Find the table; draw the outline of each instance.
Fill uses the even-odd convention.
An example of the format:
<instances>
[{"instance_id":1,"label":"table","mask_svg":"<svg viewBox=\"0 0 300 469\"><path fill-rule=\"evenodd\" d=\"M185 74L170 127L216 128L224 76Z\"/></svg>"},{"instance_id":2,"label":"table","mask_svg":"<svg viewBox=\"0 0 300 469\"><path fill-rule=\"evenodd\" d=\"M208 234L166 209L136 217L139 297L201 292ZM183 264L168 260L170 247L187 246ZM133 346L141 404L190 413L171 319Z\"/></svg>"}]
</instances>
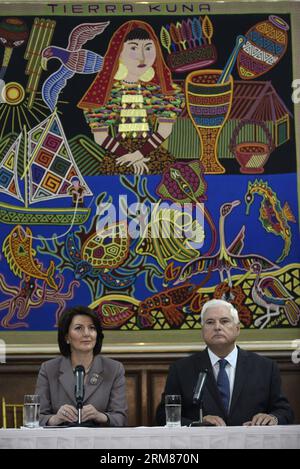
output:
<instances>
[{"instance_id":1,"label":"table","mask_svg":"<svg viewBox=\"0 0 300 469\"><path fill-rule=\"evenodd\" d=\"M23 429L0 429L0 449L113 449L172 449L180 450L191 449L232 449L237 448L246 449L300 449L300 425L295 426L259 427L195 427L191 428L185 427L170 429L163 427L110 428L75 428L61 429L57 428Z\"/></svg>"}]
</instances>

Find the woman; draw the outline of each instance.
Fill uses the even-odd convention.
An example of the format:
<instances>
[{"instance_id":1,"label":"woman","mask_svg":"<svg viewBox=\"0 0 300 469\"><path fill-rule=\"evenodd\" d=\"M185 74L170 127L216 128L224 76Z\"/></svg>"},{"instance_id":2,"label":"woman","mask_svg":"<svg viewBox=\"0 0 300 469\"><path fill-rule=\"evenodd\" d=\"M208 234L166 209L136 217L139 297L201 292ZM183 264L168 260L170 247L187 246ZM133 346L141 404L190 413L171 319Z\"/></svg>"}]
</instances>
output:
<instances>
[{"instance_id":1,"label":"woman","mask_svg":"<svg viewBox=\"0 0 300 469\"><path fill-rule=\"evenodd\" d=\"M125 380L123 364L100 355L103 338L102 328L98 317L95 312L84 306L77 306L65 311L60 317L58 327L58 340L61 356L43 363L40 370L35 393L40 395L40 426L46 426L69 425L76 424L78 420L78 415L74 393L75 385L74 369L81 364L85 369L85 393L82 412L82 423L98 426L125 426L127 422L127 405L125 391Z\"/></svg>"},{"instance_id":2,"label":"woman","mask_svg":"<svg viewBox=\"0 0 300 469\"><path fill-rule=\"evenodd\" d=\"M173 158L161 145L170 135L176 118L182 111L184 98L180 88L173 84L171 74L164 61L158 40L152 27L145 22L133 20L123 24L114 34L109 44L102 69L78 105L82 109L94 135L95 140L99 145L110 153L107 161L106 174L117 172L123 172L124 168L132 167L136 175L151 170L152 173L162 172L167 164L172 162Z\"/></svg>"}]
</instances>

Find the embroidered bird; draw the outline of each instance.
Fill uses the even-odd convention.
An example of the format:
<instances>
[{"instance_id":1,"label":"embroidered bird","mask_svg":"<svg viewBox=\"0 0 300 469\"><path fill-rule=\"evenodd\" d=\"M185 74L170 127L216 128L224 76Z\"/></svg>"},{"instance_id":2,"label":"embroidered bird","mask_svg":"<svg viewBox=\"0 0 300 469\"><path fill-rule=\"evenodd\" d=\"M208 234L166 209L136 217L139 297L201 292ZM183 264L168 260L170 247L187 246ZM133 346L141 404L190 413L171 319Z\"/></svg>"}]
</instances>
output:
<instances>
[{"instance_id":1,"label":"embroidered bird","mask_svg":"<svg viewBox=\"0 0 300 469\"><path fill-rule=\"evenodd\" d=\"M175 285L189 279L193 276L203 273L219 272L221 282L224 282L224 274L226 274L228 280L228 284L232 287L231 270L234 269L244 271L248 271L254 262L258 262L262 267L262 271L279 268L278 266L264 257L257 254L250 254L244 255L240 254L244 247L245 227L243 226L238 234L231 244L227 247L225 236L225 220L235 207L241 203L237 200L230 203L223 204L220 209L219 228L219 235L220 247L216 254L211 256L202 256L195 259L186 264L181 271L179 277L174 284Z\"/></svg>"},{"instance_id":2,"label":"embroidered bird","mask_svg":"<svg viewBox=\"0 0 300 469\"><path fill-rule=\"evenodd\" d=\"M280 316L283 311L291 326L297 326L300 316L300 311L299 306L295 303L294 298L291 294L285 287L279 279L272 276L266 276L261 278L262 267L260 263L254 262L251 267L251 271L256 274L255 281L251 293L253 299L256 304L266 309L267 313L259 317L255 320L254 325L262 329L269 323L272 317Z\"/></svg>"},{"instance_id":3,"label":"embroidered bird","mask_svg":"<svg viewBox=\"0 0 300 469\"><path fill-rule=\"evenodd\" d=\"M54 58L59 60L62 64L60 68L48 77L44 83L42 89L42 96L44 101L52 112L54 111L60 92L66 85L67 81L77 73L84 74L89 74L99 72L103 64L103 57L96 53L82 48L85 43L103 32L110 22L102 22L100 23L84 23L79 25L72 30L69 36L68 45L66 49L55 46L50 46L44 49L42 53L42 59L41 64L43 69L47 71L47 61Z\"/></svg>"}]
</instances>

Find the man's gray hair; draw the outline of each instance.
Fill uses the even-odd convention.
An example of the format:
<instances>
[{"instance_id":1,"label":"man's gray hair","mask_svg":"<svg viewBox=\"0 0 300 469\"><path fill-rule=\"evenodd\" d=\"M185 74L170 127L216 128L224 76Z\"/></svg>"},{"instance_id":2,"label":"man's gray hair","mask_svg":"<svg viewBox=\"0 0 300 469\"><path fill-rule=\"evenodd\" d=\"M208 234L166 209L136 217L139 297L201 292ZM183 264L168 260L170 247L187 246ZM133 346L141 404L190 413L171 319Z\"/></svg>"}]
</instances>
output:
<instances>
[{"instance_id":1,"label":"man's gray hair","mask_svg":"<svg viewBox=\"0 0 300 469\"><path fill-rule=\"evenodd\" d=\"M227 307L230 312L230 313L235 324L239 324L240 322L238 312L233 306L232 304L224 300L217 299L213 299L208 301L203 305L201 312L201 325L205 324L204 323L204 316L208 309L218 307Z\"/></svg>"}]
</instances>

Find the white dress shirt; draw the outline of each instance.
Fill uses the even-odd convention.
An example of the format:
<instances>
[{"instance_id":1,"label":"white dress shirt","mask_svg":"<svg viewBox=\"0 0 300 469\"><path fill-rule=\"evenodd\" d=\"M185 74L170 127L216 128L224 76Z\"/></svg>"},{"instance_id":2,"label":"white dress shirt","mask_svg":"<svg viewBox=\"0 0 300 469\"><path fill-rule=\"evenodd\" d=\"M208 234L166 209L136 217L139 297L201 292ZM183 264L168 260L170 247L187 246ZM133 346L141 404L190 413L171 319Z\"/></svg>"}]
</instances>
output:
<instances>
[{"instance_id":1,"label":"white dress shirt","mask_svg":"<svg viewBox=\"0 0 300 469\"><path fill-rule=\"evenodd\" d=\"M236 368L237 365L238 351L237 347L235 346L234 350L227 356L223 358L229 363L226 366L225 370L227 374L229 379L230 389L230 397L229 408L230 408L232 397L234 387ZM212 366L214 374L216 381L218 376L219 370L220 367L218 362L221 358L216 355L208 348L208 353Z\"/></svg>"}]
</instances>

